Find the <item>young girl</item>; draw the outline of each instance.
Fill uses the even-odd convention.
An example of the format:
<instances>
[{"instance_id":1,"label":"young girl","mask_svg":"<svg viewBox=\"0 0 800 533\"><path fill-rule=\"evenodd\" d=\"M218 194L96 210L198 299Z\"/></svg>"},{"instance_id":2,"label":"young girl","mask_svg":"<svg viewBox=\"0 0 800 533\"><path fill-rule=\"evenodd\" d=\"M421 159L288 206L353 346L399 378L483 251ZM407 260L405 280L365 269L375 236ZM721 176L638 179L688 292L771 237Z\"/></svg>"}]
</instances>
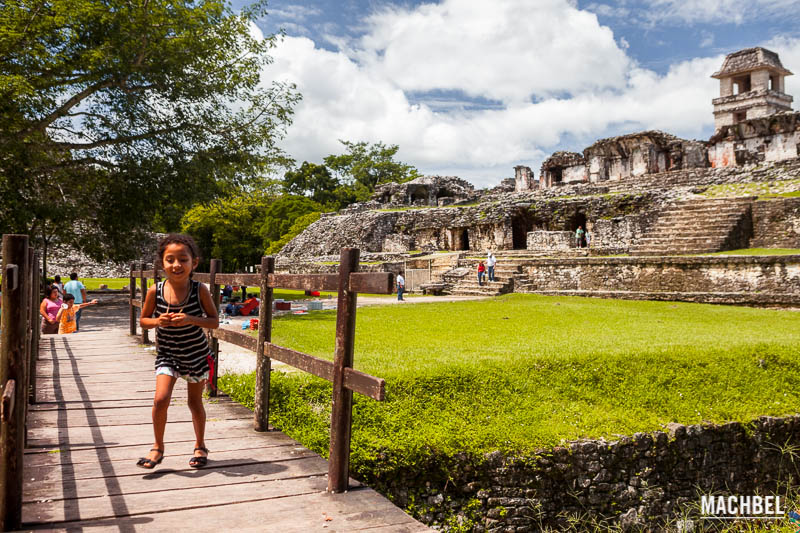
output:
<instances>
[{"instance_id":1,"label":"young girl","mask_svg":"<svg viewBox=\"0 0 800 533\"><path fill-rule=\"evenodd\" d=\"M56 319L59 325L58 330L58 334L70 334L77 331L77 323L76 316L78 311L86 307L98 304L97 298L90 302L79 304L74 304L75 297L71 294L67 293L63 300L64 302L57 314Z\"/></svg>"},{"instance_id":2,"label":"young girl","mask_svg":"<svg viewBox=\"0 0 800 533\"><path fill-rule=\"evenodd\" d=\"M184 378L188 385L188 403L192 416L196 439L193 456L189 463L190 467L199 468L207 464L208 449L204 445L204 434L206 417L202 399L203 389L209 377L209 362L210 350L202 328L215 329L219 326L217 310L209 290L205 285L191 279L192 273L199 263L199 251L193 239L186 235L171 234L164 237L159 243L158 251L167 279L151 287L147 292L140 322L143 329L157 328L156 334L157 354L155 363L156 371L156 389L152 414L155 439L154 445L147 456L139 459L137 466L150 469L161 463L164 456L164 435L168 409L174 385L178 377Z\"/></svg>"}]
</instances>

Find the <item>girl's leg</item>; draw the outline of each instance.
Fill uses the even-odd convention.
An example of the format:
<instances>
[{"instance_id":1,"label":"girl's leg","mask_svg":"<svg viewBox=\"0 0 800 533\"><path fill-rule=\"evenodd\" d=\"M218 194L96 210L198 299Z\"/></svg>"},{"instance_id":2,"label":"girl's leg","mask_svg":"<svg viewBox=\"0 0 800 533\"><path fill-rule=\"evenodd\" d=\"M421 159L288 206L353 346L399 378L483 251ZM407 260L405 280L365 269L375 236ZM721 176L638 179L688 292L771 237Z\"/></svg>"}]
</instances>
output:
<instances>
[{"instance_id":1,"label":"girl's leg","mask_svg":"<svg viewBox=\"0 0 800 533\"><path fill-rule=\"evenodd\" d=\"M156 376L156 388L152 415L155 441L153 447L164 451L164 439L165 427L167 420L167 413L171 398L172 393L176 378L168 375L160 374ZM151 450L147 457L156 460L162 455L159 452Z\"/></svg>"},{"instance_id":2,"label":"girl's leg","mask_svg":"<svg viewBox=\"0 0 800 533\"><path fill-rule=\"evenodd\" d=\"M203 393L205 386L205 382L199 383L187 383L188 393L188 405L190 409L196 437L195 448L205 448L204 437L206 419L206 415L203 403ZM194 452L195 456L206 457L207 453L199 450Z\"/></svg>"}]
</instances>

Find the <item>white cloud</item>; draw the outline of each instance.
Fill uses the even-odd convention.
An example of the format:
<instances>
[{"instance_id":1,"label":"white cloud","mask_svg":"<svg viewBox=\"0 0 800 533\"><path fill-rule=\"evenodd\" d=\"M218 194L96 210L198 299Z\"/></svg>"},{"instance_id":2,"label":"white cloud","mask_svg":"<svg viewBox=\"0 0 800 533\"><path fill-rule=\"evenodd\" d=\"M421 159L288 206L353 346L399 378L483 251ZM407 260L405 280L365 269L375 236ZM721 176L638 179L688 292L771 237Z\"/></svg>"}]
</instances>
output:
<instances>
[{"instance_id":1,"label":"white cloud","mask_svg":"<svg viewBox=\"0 0 800 533\"><path fill-rule=\"evenodd\" d=\"M317 8L296 4L284 5L282 8L269 9L269 15L281 19L289 20L297 22L301 22L305 20L309 17L318 15L322 12Z\"/></svg>"},{"instance_id":2,"label":"white cloud","mask_svg":"<svg viewBox=\"0 0 800 533\"><path fill-rule=\"evenodd\" d=\"M581 13L567 2L548 1L533 25L540 32L546 27L582 27L582 33L570 35L568 44L548 33L557 42L539 41L518 22L522 18L514 8L526 10L527 0L495 0L493 10L473 9L470 16L457 10L476 5L465 0L446 0L440 5L424 5L414 10L384 12L369 19L371 30L356 42L342 43L339 51L323 50L306 37L288 37L274 52L275 62L265 71L270 78L294 81L303 95L283 147L299 161L319 161L328 154L342 152L338 139L399 144L399 158L418 167L424 173L456 174L484 187L513 175L513 165L526 164L537 170L542 160L569 139L581 149L601 137L655 128L689 138L707 137L713 124L711 99L718 95L718 82L709 77L722 64L722 55L675 63L664 76L635 65L616 44L610 29L599 26L594 15ZM770 43L788 68L800 68L800 39L778 38ZM409 102L408 93L433 89L455 91L450 107L438 92L430 95L436 106ZM475 109L457 105L464 94L499 100L502 105ZM471 20L488 22L480 32ZM424 91L416 101L425 102Z\"/></svg>"},{"instance_id":3,"label":"white cloud","mask_svg":"<svg viewBox=\"0 0 800 533\"><path fill-rule=\"evenodd\" d=\"M423 4L414 9L387 8L367 18L368 32L356 44L355 58L373 72L390 80L403 90L420 91L458 89L471 96L521 102L535 96L624 86L625 72L631 62L617 44L610 29L599 24L594 14L579 10L564 0L506 0L490 2L483 0L445 0L438 4Z\"/></svg>"}]
</instances>

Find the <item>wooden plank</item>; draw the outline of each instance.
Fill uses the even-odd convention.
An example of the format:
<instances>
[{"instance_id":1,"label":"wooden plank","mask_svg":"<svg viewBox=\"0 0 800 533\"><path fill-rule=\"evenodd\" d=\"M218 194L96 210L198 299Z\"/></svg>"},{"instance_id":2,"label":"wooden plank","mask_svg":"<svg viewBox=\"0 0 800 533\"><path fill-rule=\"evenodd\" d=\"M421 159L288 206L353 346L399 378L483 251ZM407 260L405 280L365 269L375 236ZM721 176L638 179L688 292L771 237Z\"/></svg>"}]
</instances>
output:
<instances>
[{"instance_id":1,"label":"wooden plank","mask_svg":"<svg viewBox=\"0 0 800 533\"><path fill-rule=\"evenodd\" d=\"M414 520L375 492L367 489L354 490L344 494L329 494L315 489L313 484L308 492L289 496L276 496L260 497L267 488L253 490L229 504L218 504L207 507L197 502L191 503L192 497L197 494L187 493L188 507L170 509L166 512L147 514L133 514L120 518L63 522L52 524L35 524L28 521L28 509L25 510L26 529L55 529L85 530L107 527L116 530L169 531L180 531L185 529L187 524L197 523L200 512L206 511L203 516L208 529L251 530L255 527L260 531L279 531L283 533L333 532L350 533L361 531L369 532L377 529L394 533L417 533L431 530ZM133 495L126 495L125 501L113 500L121 508ZM162 501L171 501L173 492L162 494ZM211 524L210 520L220 520L219 524ZM275 482L279 489L282 482Z\"/></svg>"},{"instance_id":2,"label":"wooden plank","mask_svg":"<svg viewBox=\"0 0 800 533\"><path fill-rule=\"evenodd\" d=\"M284 363L326 380L333 381L333 362L270 343L265 343L265 351L268 357ZM383 401L385 397L385 379L377 378L348 367L344 372L344 387L379 401Z\"/></svg>"},{"instance_id":3,"label":"wooden plank","mask_svg":"<svg viewBox=\"0 0 800 533\"><path fill-rule=\"evenodd\" d=\"M340 280L338 294L335 350L333 368L333 383L329 456L328 490L336 494L348 490L351 427L352 419L352 391L344 387L344 373L346 368L352 368L353 362L357 300L357 293L349 290L349 281L351 273L358 271L360 251L355 248L341 248L339 274Z\"/></svg>"},{"instance_id":4,"label":"wooden plank","mask_svg":"<svg viewBox=\"0 0 800 533\"><path fill-rule=\"evenodd\" d=\"M324 489L324 476L319 475L312 477L306 477L291 479L272 479L243 482L236 484L223 486L224 490L210 490L206 487L166 490L157 492L127 493L122 496L113 495L109 497L97 496L88 496L61 502L56 506L46 503L34 502L26 503L23 511L26 528L52 521L118 519L134 515L149 515L177 510L197 508L198 502L203 502L206 512L195 510L195 522L199 520L216 522L210 511L218 506L239 503L243 501L260 501L266 503L273 499L317 493ZM182 527L172 531L184 531L187 526ZM256 521L251 524L252 529L260 522ZM219 529L230 531L228 526ZM159 527L152 531L160 531ZM206 475L210 478L216 476Z\"/></svg>"},{"instance_id":5,"label":"wooden plank","mask_svg":"<svg viewBox=\"0 0 800 533\"><path fill-rule=\"evenodd\" d=\"M268 357L279 361L329 381L333 380L333 362L270 343L265 343L265 352Z\"/></svg>"},{"instance_id":6,"label":"wooden plank","mask_svg":"<svg viewBox=\"0 0 800 533\"><path fill-rule=\"evenodd\" d=\"M212 336L218 339L252 351L256 353L257 347L257 338L246 333L220 328L215 330L211 330Z\"/></svg>"},{"instance_id":7,"label":"wooden plank","mask_svg":"<svg viewBox=\"0 0 800 533\"><path fill-rule=\"evenodd\" d=\"M349 290L358 293L383 294L392 294L394 287L394 275L391 273L378 273L354 272L350 274L349 283Z\"/></svg>"},{"instance_id":8,"label":"wooden plank","mask_svg":"<svg viewBox=\"0 0 800 533\"><path fill-rule=\"evenodd\" d=\"M0 426L0 531L19 529L21 521L21 492L23 488L23 452L25 444L25 411L27 403L27 361L25 355L27 343L26 322L28 299L26 280L28 273L28 237L24 235L13 235L7 234L2 236L2 271L4 275L2 281L2 342L0 346L0 383L7 389L9 382L14 382L14 400L7 406L14 409L5 413L5 420Z\"/></svg>"},{"instance_id":9,"label":"wooden plank","mask_svg":"<svg viewBox=\"0 0 800 533\"><path fill-rule=\"evenodd\" d=\"M255 273L229 273L225 274L217 274L216 278L216 282L221 285L235 285L256 286L260 285L261 274Z\"/></svg>"},{"instance_id":10,"label":"wooden plank","mask_svg":"<svg viewBox=\"0 0 800 533\"><path fill-rule=\"evenodd\" d=\"M150 445L129 448L126 453L133 456L113 461L106 457L105 452L99 450L95 451L95 461L77 465L70 463L59 465L58 469L49 464L36 467L26 464L26 478L36 479L37 484L59 482L66 479L91 483L102 478L130 476L141 476L149 473L136 465L137 460L149 451ZM228 475L234 468L242 470L252 466L268 465L272 463L287 462L307 458L316 458L314 465L323 464L318 456L306 448L289 446L257 447L243 448L223 451L209 446L209 467L226 470L225 477L242 477ZM170 474L181 472L194 472L188 464L193 454L193 442L185 441L165 448L164 461L153 473L166 469L171 470ZM72 452L66 450L61 453L62 459L71 459ZM313 472L324 474L324 468Z\"/></svg>"},{"instance_id":11,"label":"wooden plank","mask_svg":"<svg viewBox=\"0 0 800 533\"><path fill-rule=\"evenodd\" d=\"M29 502L37 500L87 498L146 492L163 500L163 491L197 488L217 488L214 492L225 491L228 485L235 484L248 478L261 480L284 479L293 477L324 476L327 469L326 461L317 455L268 461L249 460L245 451L239 458L214 461L211 450L208 466L200 470L189 467L187 456L177 457L166 453L162 464L149 472L134 466L134 470L125 475L115 475L114 469L121 466L105 461L101 466L107 470L102 476L83 480L76 484L71 472L67 472L62 469L48 469L49 474L46 480L27 475L26 480L35 480L35 483L27 483L24 499ZM149 449L146 445L141 452L146 453ZM161 496L152 494L155 489Z\"/></svg>"},{"instance_id":12,"label":"wooden plank","mask_svg":"<svg viewBox=\"0 0 800 533\"><path fill-rule=\"evenodd\" d=\"M336 274L284 274L278 273L268 275L268 283L269 287L299 290L320 291L334 291L338 290L338 284L339 276Z\"/></svg>"},{"instance_id":13,"label":"wooden plank","mask_svg":"<svg viewBox=\"0 0 800 533\"><path fill-rule=\"evenodd\" d=\"M259 326L256 350L256 380L254 406L254 430L259 431L266 431L269 427L269 405L271 370L271 359L265 352L265 342L271 342L273 312L272 308L273 298L273 289L268 286L268 276L274 273L275 257L262 257L261 266L260 290L262 299L259 311Z\"/></svg>"},{"instance_id":14,"label":"wooden plank","mask_svg":"<svg viewBox=\"0 0 800 533\"><path fill-rule=\"evenodd\" d=\"M132 443L121 445L104 447L72 448L65 447L30 449L25 452L25 469L44 466L61 467L106 461L115 462L137 461L149 448L151 440L142 439L142 443ZM286 453L308 451L278 431L269 435L278 437L273 439L254 433L246 437L208 439L208 448L218 457L223 453L265 450L275 448L291 448ZM188 459L193 453L193 438L181 441L165 439L165 446L171 456L179 457L184 456ZM102 460L97 456L103 454Z\"/></svg>"}]
</instances>

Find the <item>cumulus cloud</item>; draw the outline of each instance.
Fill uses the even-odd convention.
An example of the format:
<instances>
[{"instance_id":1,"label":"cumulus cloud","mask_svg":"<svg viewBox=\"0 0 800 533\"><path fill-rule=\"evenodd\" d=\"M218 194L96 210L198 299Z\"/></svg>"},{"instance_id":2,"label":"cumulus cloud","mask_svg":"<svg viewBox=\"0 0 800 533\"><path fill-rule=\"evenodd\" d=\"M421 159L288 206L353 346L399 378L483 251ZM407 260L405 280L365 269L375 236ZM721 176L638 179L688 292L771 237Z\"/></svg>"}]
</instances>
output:
<instances>
[{"instance_id":1,"label":"cumulus cloud","mask_svg":"<svg viewBox=\"0 0 800 533\"><path fill-rule=\"evenodd\" d=\"M713 124L711 99L718 95L718 82L709 77L722 63L723 55L675 63L663 76L635 64L616 43L611 30L598 24L595 15L578 11L571 3L548 0L522 25L520 11L526 13L528 0L496 0L488 11L475 1L446 0L439 4L401 10L382 11L368 18L366 34L355 41L342 42L336 51L322 49L306 37L290 36L273 52L275 61L265 72L270 78L295 82L303 96L283 147L298 160L320 161L326 155L342 151L338 139L399 144L399 158L418 167L424 173L457 174L480 186L490 186L513 174L513 165L525 164L537 169L542 160L569 140L577 150L601 137L655 128L690 138L705 138ZM789 67L800 64L800 39L777 38L769 43ZM581 32L564 39L548 31L546 27L564 28L564 24ZM458 106L459 99L491 99L493 105ZM434 105L425 104L425 91L433 91L431 101L445 100Z\"/></svg>"}]
</instances>

